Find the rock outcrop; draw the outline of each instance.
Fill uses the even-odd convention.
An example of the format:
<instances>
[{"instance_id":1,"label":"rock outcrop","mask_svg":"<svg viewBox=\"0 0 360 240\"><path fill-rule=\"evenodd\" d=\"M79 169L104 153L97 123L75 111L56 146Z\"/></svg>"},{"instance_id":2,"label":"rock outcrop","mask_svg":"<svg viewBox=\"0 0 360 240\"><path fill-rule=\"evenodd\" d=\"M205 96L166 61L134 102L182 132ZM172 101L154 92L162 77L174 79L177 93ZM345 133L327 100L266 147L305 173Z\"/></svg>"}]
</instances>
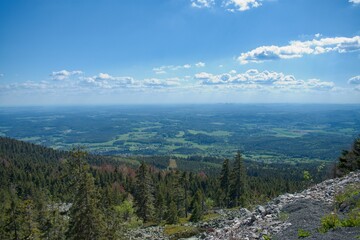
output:
<instances>
[{"instance_id":1,"label":"rock outcrop","mask_svg":"<svg viewBox=\"0 0 360 240\"><path fill-rule=\"evenodd\" d=\"M256 206L252 212L244 208L237 210L231 210L223 209L215 211L221 216L219 218L206 222L201 222L196 224L190 223L184 224L190 226L195 226L206 231L201 234L188 239L191 240L200 239L211 240L224 239L235 240L245 240L270 239L298 239L298 230L303 229L309 231L312 235L307 239L335 239L350 240L360 235L360 228L341 228L325 234L318 234L317 229L320 225L320 218L331 212L334 201L334 197L336 193L340 192L350 184L360 184L360 172L354 172L342 178L330 179L309 188L299 193L281 195L264 205ZM164 227L152 227L148 228L134 230L126 236L130 239L169 239L163 232Z\"/></svg>"},{"instance_id":2,"label":"rock outcrop","mask_svg":"<svg viewBox=\"0 0 360 240\"><path fill-rule=\"evenodd\" d=\"M278 197L269 202L264 206L257 206L254 211L246 216L240 216L232 221L225 227L216 229L209 233L205 234L200 238L209 240L222 239L268 239L267 237L271 236L271 239L298 239L297 232L299 228L306 229L316 229L320 223L321 217L330 212L334 201L334 197L336 193L341 191L347 186L351 184L360 184L360 172L356 172L348 175L342 178L330 179L309 188L300 193L292 194L285 194ZM341 235L341 239L353 239L360 234L360 228L348 229L349 238L346 238L345 230L340 228ZM317 234L309 239L339 239L331 237L331 233L324 235ZM292 227L295 223L296 227Z\"/></svg>"}]
</instances>

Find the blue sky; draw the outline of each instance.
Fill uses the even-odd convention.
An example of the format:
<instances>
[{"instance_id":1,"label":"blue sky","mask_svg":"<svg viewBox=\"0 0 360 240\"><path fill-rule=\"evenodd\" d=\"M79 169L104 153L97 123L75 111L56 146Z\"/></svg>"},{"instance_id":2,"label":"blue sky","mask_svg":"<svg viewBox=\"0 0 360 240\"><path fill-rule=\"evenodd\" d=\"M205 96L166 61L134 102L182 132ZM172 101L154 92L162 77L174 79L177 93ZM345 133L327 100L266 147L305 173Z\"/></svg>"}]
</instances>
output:
<instances>
[{"instance_id":1,"label":"blue sky","mask_svg":"<svg viewBox=\"0 0 360 240\"><path fill-rule=\"evenodd\" d=\"M97 104L165 103L214 103L223 102L256 103L260 102L339 103L360 103L360 0L140 0L123 1L113 0L32 0L1 0L0 5L0 105Z\"/></svg>"}]
</instances>

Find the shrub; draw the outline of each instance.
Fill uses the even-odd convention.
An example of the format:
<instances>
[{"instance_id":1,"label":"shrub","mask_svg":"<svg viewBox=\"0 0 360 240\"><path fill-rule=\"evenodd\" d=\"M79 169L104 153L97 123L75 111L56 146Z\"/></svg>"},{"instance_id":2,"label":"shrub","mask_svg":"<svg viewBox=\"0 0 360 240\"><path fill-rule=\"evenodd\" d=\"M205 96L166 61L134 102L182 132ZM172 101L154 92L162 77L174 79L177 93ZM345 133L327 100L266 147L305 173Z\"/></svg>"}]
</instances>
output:
<instances>
[{"instance_id":1,"label":"shrub","mask_svg":"<svg viewBox=\"0 0 360 240\"><path fill-rule=\"evenodd\" d=\"M264 235L261 237L265 240L271 240L271 237L268 235Z\"/></svg>"},{"instance_id":2,"label":"shrub","mask_svg":"<svg viewBox=\"0 0 360 240\"><path fill-rule=\"evenodd\" d=\"M310 236L311 235L310 232L302 229L299 229L298 232L298 237L301 238L305 238Z\"/></svg>"},{"instance_id":3,"label":"shrub","mask_svg":"<svg viewBox=\"0 0 360 240\"><path fill-rule=\"evenodd\" d=\"M338 227L341 227L341 222L337 215L333 213L330 214L325 216L321 219L321 228L318 230L323 233L324 233L331 229L334 229Z\"/></svg>"},{"instance_id":4,"label":"shrub","mask_svg":"<svg viewBox=\"0 0 360 240\"><path fill-rule=\"evenodd\" d=\"M174 239L187 238L191 237L200 233L200 231L198 228L189 226L170 225L166 225L168 226L165 226L164 232L170 239Z\"/></svg>"},{"instance_id":5,"label":"shrub","mask_svg":"<svg viewBox=\"0 0 360 240\"><path fill-rule=\"evenodd\" d=\"M343 220L341 223L343 227L356 227L360 226L360 209L355 209L349 216L348 218Z\"/></svg>"}]
</instances>

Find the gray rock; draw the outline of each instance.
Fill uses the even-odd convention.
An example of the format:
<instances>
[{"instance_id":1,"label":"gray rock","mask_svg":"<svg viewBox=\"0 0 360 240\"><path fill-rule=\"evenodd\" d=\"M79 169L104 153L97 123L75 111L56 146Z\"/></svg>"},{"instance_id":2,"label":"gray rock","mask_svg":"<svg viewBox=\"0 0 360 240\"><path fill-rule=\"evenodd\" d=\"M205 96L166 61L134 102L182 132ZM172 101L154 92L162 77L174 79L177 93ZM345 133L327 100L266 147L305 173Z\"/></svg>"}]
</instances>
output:
<instances>
[{"instance_id":1,"label":"gray rock","mask_svg":"<svg viewBox=\"0 0 360 240\"><path fill-rule=\"evenodd\" d=\"M212 233L207 234L205 239L213 240L218 239L265 239L261 236L268 235L273 236L273 239L298 239L297 232L299 228L311 230L311 239L343 239L341 240L353 239L360 234L360 228L342 229L338 229L332 233L328 233L321 237L317 231L317 227L319 226L321 217L331 210L331 205L334 200L335 190L340 191L345 188L348 184L355 183L360 183L360 171L349 175L341 179L331 179L316 185L300 193L290 194L285 194L278 197L269 202L266 206L256 206L254 213L250 213L241 208L236 216L235 212L227 214L235 217L234 220L221 220L224 224L225 228L219 228ZM284 222L280 221L278 216L281 215L281 211L289 217L282 219ZM346 208L346 204L342 207ZM230 219L225 217L223 219Z\"/></svg>"},{"instance_id":2,"label":"gray rock","mask_svg":"<svg viewBox=\"0 0 360 240\"><path fill-rule=\"evenodd\" d=\"M245 208L241 208L240 211L240 215L246 217L250 216L252 214L249 210Z\"/></svg>"},{"instance_id":3,"label":"gray rock","mask_svg":"<svg viewBox=\"0 0 360 240\"><path fill-rule=\"evenodd\" d=\"M256 211L262 215L260 216L265 216L266 214L266 209L262 206L260 205L256 207Z\"/></svg>"}]
</instances>

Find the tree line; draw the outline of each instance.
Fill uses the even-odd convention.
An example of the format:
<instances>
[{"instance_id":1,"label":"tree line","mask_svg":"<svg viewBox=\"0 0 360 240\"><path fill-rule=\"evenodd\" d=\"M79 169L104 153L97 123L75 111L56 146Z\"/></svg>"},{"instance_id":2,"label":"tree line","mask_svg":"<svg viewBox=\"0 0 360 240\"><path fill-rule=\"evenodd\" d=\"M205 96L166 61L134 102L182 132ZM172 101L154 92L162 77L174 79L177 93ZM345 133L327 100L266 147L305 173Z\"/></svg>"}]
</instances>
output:
<instances>
[{"instance_id":1,"label":"tree line","mask_svg":"<svg viewBox=\"0 0 360 240\"><path fill-rule=\"evenodd\" d=\"M181 218L196 222L201 220L204 214L217 207L223 208L244 207L265 201L281 193L298 191L304 187L304 170L308 171L315 182L327 177L328 169L313 165L297 165L256 163L245 161L239 151L232 160L224 160L219 174L208 174L201 172L159 169L142 161L139 167L135 168L120 164L105 157L91 155L78 148L71 152L62 152L36 145L0 137L0 201L3 203L0 210L0 239L121 239L128 228L138 225L177 224ZM344 174L359 168L360 139L356 139L352 149L343 153L334 171Z\"/></svg>"}]
</instances>

